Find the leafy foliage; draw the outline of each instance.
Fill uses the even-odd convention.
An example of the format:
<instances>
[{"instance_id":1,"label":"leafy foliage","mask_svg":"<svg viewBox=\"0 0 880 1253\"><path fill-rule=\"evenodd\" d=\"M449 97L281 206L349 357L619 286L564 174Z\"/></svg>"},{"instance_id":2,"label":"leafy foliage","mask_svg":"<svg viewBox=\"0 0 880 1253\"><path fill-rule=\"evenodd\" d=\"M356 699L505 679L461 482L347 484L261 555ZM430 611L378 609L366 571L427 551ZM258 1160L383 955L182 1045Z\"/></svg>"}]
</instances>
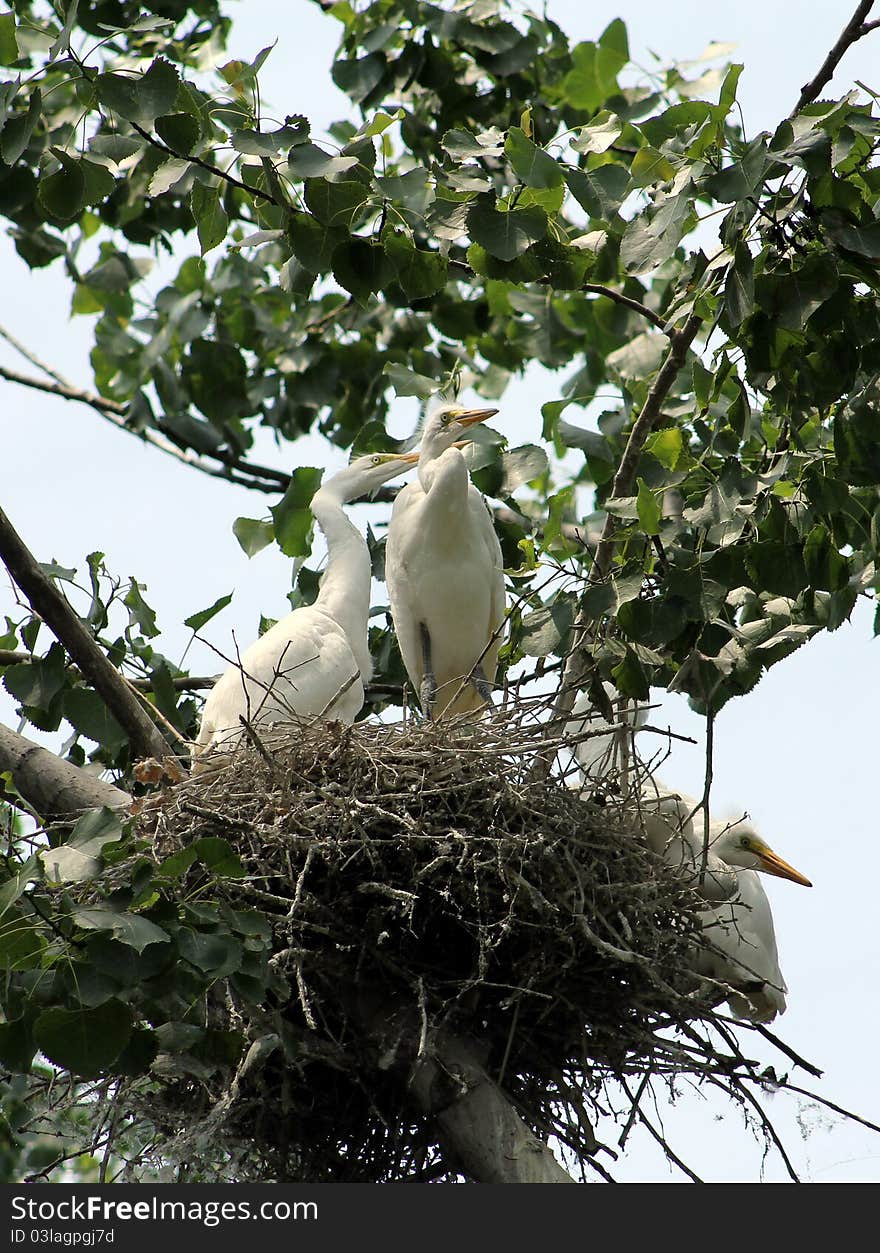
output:
<instances>
[{"instance_id":1,"label":"leafy foliage","mask_svg":"<svg viewBox=\"0 0 880 1253\"><path fill-rule=\"evenodd\" d=\"M269 124L262 114L257 76L270 48L250 62L222 60L229 24L212 0L168 4L84 3L47 22L31 0L17 0L0 22L0 210L27 265L66 267L74 315L94 317L94 386L134 430L155 432L267 491L280 488L247 468L258 426L288 441L313 429L341 448L395 447L385 428L391 399L458 385L494 402L533 361L564 374L524 449L479 443L474 478L508 509L498 523L515 599L502 664L565 655L578 614L588 624L590 673L637 697L658 685L686 693L698 711L715 712L817 632L839 628L861 596L877 595L880 533L880 279L880 179L877 110L857 93L809 104L769 133L743 138L735 109L740 65L724 66L715 47L697 73L672 65L652 84L634 79L623 22L574 47L551 19L486 0L449 7L417 0L332 5L342 31L332 77L360 112L318 137L300 113ZM0 956L10 983L0 1062L24 1072L36 1050L82 1076L141 1073L161 1054L204 1069L243 1045L194 1022L192 1006L220 978L256 996L268 980L261 916L229 917L209 899L176 899L182 860L152 865L93 909L72 908L66 889L131 848L130 837L82 828L37 860L15 842L6 859ZM35 728L73 727L68 758L129 772L127 738L33 614L7 620L0 649L26 652L0 666L3 685ZM82 615L115 666L150 684L150 700L182 738L194 734L196 703L174 683L184 677L153 645L159 627L136 578L121 584L90 554L87 586L74 591L76 572L53 568L51 576L88 601ZM270 517L238 518L234 531L248 556L273 541L298 562L310 552L309 501L320 472L299 467ZM379 683L401 684L400 658L389 631L371 629ZM186 257L146 311L140 284L161 252ZM575 530L614 519L611 561L600 571ZM236 873L230 848L192 848L207 877ZM657 415L635 448L631 433L662 378ZM690 324L695 331L675 369L669 348ZM224 598L186 620L196 632L227 602ZM295 597L314 596L315 574L302 567ZM625 491L614 485L628 449L634 454ZM584 517L583 495L593 494L596 515Z\"/></svg>"}]
</instances>

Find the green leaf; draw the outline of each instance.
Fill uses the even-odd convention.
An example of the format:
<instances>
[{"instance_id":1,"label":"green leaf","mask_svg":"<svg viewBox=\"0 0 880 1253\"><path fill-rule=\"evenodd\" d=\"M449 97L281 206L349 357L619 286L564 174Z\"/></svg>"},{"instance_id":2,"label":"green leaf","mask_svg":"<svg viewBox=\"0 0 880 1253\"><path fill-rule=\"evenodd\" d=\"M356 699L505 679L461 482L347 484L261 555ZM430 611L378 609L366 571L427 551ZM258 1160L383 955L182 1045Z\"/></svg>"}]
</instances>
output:
<instances>
[{"instance_id":1,"label":"green leaf","mask_svg":"<svg viewBox=\"0 0 880 1253\"><path fill-rule=\"evenodd\" d=\"M78 733L99 744L112 754L119 752L128 742L127 734L109 711L100 696L94 691L79 685L65 693L62 706L64 715Z\"/></svg>"},{"instance_id":2,"label":"green leaf","mask_svg":"<svg viewBox=\"0 0 880 1253\"><path fill-rule=\"evenodd\" d=\"M101 869L100 855L107 844L120 842L123 834L122 820L117 813L105 807L83 815L74 826L67 840L57 847L42 849L39 855L45 870L47 881L51 883L80 882L93 878Z\"/></svg>"},{"instance_id":3,"label":"green leaf","mask_svg":"<svg viewBox=\"0 0 880 1253\"><path fill-rule=\"evenodd\" d=\"M15 14L9 13L0 14L0 64L7 66L13 65L20 58L20 53L16 36Z\"/></svg>"},{"instance_id":4,"label":"green leaf","mask_svg":"<svg viewBox=\"0 0 880 1253\"><path fill-rule=\"evenodd\" d=\"M32 968L39 965L46 947L46 941L38 929L33 916L27 916L16 911L9 911L0 925L0 969L10 971L18 971Z\"/></svg>"},{"instance_id":5,"label":"green leaf","mask_svg":"<svg viewBox=\"0 0 880 1253\"><path fill-rule=\"evenodd\" d=\"M504 497L510 496L519 487L532 480L542 478L548 471L548 459L545 450L535 445L529 444L511 450L502 454L501 461L503 476L499 494Z\"/></svg>"},{"instance_id":6,"label":"green leaf","mask_svg":"<svg viewBox=\"0 0 880 1253\"><path fill-rule=\"evenodd\" d=\"M316 219L327 226L350 230L369 196L369 190L363 183L352 180L339 180L330 182L322 178L309 178L304 183L304 198L307 206Z\"/></svg>"},{"instance_id":7,"label":"green leaf","mask_svg":"<svg viewBox=\"0 0 880 1253\"><path fill-rule=\"evenodd\" d=\"M295 179L334 177L359 164L358 159L352 156L339 156L328 152L313 143L304 143L292 148L288 155L288 174Z\"/></svg>"},{"instance_id":8,"label":"green leaf","mask_svg":"<svg viewBox=\"0 0 880 1253\"><path fill-rule=\"evenodd\" d=\"M620 694L640 700L648 700L650 696L650 686L643 666L637 655L631 648L627 647L624 659L611 670L611 675Z\"/></svg>"},{"instance_id":9,"label":"green leaf","mask_svg":"<svg viewBox=\"0 0 880 1253\"><path fill-rule=\"evenodd\" d=\"M0 1061L6 1069L14 1073L27 1074L30 1070L37 1047L33 1040L30 1024L24 1019L18 1019L0 1024Z\"/></svg>"},{"instance_id":10,"label":"green leaf","mask_svg":"<svg viewBox=\"0 0 880 1253\"><path fill-rule=\"evenodd\" d=\"M200 182L194 182L191 193L190 205L197 227L202 256L224 240L228 226L228 217L222 206L219 187L210 187Z\"/></svg>"},{"instance_id":11,"label":"green leaf","mask_svg":"<svg viewBox=\"0 0 880 1253\"><path fill-rule=\"evenodd\" d=\"M159 634L156 624L156 613L147 603L141 593L141 585L133 578L123 601L129 612L129 625L132 629L136 626L142 635L148 638L153 638Z\"/></svg>"},{"instance_id":12,"label":"green leaf","mask_svg":"<svg viewBox=\"0 0 880 1253\"><path fill-rule=\"evenodd\" d=\"M656 183L672 181L675 176L675 169L666 156L650 146L638 149L630 167L631 177L636 186L641 187Z\"/></svg>"},{"instance_id":13,"label":"green leaf","mask_svg":"<svg viewBox=\"0 0 880 1253\"><path fill-rule=\"evenodd\" d=\"M177 947L182 957L203 972L210 973L213 978L222 978L240 968L243 951L240 941L229 935L217 933L203 933L181 926L176 935Z\"/></svg>"},{"instance_id":14,"label":"green leaf","mask_svg":"<svg viewBox=\"0 0 880 1253\"><path fill-rule=\"evenodd\" d=\"M405 232L398 230L386 230L383 234L383 244L386 254L393 265L397 282L411 301L425 298L434 294L445 286L447 274L447 259L436 253L416 248L412 240Z\"/></svg>"},{"instance_id":15,"label":"green leaf","mask_svg":"<svg viewBox=\"0 0 880 1253\"><path fill-rule=\"evenodd\" d=\"M0 137L0 153L4 162L10 166L14 165L28 145L41 115L42 107L42 96L39 86L32 90L27 112L10 117L3 128ZM13 15L0 15L0 22L4 16L10 17ZM0 31L0 44L2 44L2 31Z\"/></svg>"},{"instance_id":16,"label":"green leaf","mask_svg":"<svg viewBox=\"0 0 880 1253\"><path fill-rule=\"evenodd\" d=\"M35 879L39 873L39 863L36 856L31 856L26 862L12 870L11 876L0 885L0 919L23 894L26 890L29 883Z\"/></svg>"},{"instance_id":17,"label":"green leaf","mask_svg":"<svg viewBox=\"0 0 880 1253\"><path fill-rule=\"evenodd\" d=\"M619 19L615 19L601 36L598 44L588 41L577 44L572 51L573 68L562 78L561 89L565 101L575 108L591 112L597 111L618 88L617 75L629 60L628 47L625 24Z\"/></svg>"},{"instance_id":18,"label":"green leaf","mask_svg":"<svg viewBox=\"0 0 880 1253\"><path fill-rule=\"evenodd\" d=\"M293 472L290 483L281 501L270 509L274 524L275 537L283 552L290 557L307 556L310 550L309 539L313 521L310 506L311 500L321 483L322 469L310 467L300 467Z\"/></svg>"},{"instance_id":19,"label":"green leaf","mask_svg":"<svg viewBox=\"0 0 880 1253\"><path fill-rule=\"evenodd\" d=\"M467 226L472 239L483 247L492 255L504 261L511 261L520 255L533 243L543 238L547 231L548 223L547 215L539 208L514 209L505 212L495 209L494 196L486 194L478 197L469 210L467 217Z\"/></svg>"},{"instance_id":20,"label":"green leaf","mask_svg":"<svg viewBox=\"0 0 880 1253\"><path fill-rule=\"evenodd\" d=\"M132 1021L130 1009L116 998L94 1008L81 1010L68 1010L57 1008L45 1010L35 1021L33 1032L35 1042L50 1061L82 1078L95 1078L107 1071L129 1042L132 1031Z\"/></svg>"},{"instance_id":21,"label":"green leaf","mask_svg":"<svg viewBox=\"0 0 880 1253\"><path fill-rule=\"evenodd\" d=\"M496 126L475 134L462 129L453 129L446 131L441 140L441 146L456 160L467 160L471 158L496 157L500 156L504 150L505 136Z\"/></svg>"},{"instance_id":22,"label":"green leaf","mask_svg":"<svg viewBox=\"0 0 880 1253\"><path fill-rule=\"evenodd\" d=\"M201 129L196 119L189 113L184 112L163 115L156 118L154 125L157 133L167 146L180 156L185 156L192 152L200 139Z\"/></svg>"},{"instance_id":23,"label":"green leaf","mask_svg":"<svg viewBox=\"0 0 880 1253\"><path fill-rule=\"evenodd\" d=\"M364 304L370 296L384 286L390 280L391 270L384 250L379 241L353 237L337 246L333 253L332 262L333 275L339 285L349 292L360 304Z\"/></svg>"},{"instance_id":24,"label":"green leaf","mask_svg":"<svg viewBox=\"0 0 880 1253\"><path fill-rule=\"evenodd\" d=\"M630 186L629 172L620 164L610 163L593 170L569 169L565 171L565 180L573 196L592 218L609 223L617 214Z\"/></svg>"},{"instance_id":25,"label":"green leaf","mask_svg":"<svg viewBox=\"0 0 880 1253\"><path fill-rule=\"evenodd\" d=\"M386 362L383 369L383 374L390 382L398 396L416 396L424 400L428 399L438 390L439 384L437 379L419 373L393 362Z\"/></svg>"},{"instance_id":26,"label":"green leaf","mask_svg":"<svg viewBox=\"0 0 880 1253\"><path fill-rule=\"evenodd\" d=\"M520 181L530 187L543 188L555 188L563 183L563 172L556 160L542 148L538 147L519 127L510 127L504 146L504 150L510 164Z\"/></svg>"},{"instance_id":27,"label":"green leaf","mask_svg":"<svg viewBox=\"0 0 880 1253\"><path fill-rule=\"evenodd\" d=\"M660 507L653 492L641 477L639 477L636 504L640 528L647 535L658 535L662 516Z\"/></svg>"},{"instance_id":28,"label":"green leaf","mask_svg":"<svg viewBox=\"0 0 880 1253\"><path fill-rule=\"evenodd\" d=\"M524 616L522 620L520 637L517 642L524 653L529 656L543 657L555 652L560 653L564 650L574 618L575 610L574 598L570 596L558 596L552 603Z\"/></svg>"},{"instance_id":29,"label":"green leaf","mask_svg":"<svg viewBox=\"0 0 880 1253\"><path fill-rule=\"evenodd\" d=\"M262 520L239 517L233 522L232 529L235 537L246 555L250 558L273 542L275 538L275 532L273 524Z\"/></svg>"},{"instance_id":30,"label":"green leaf","mask_svg":"<svg viewBox=\"0 0 880 1253\"><path fill-rule=\"evenodd\" d=\"M734 260L728 271L725 284L725 312L731 327L736 328L753 311L755 299L754 278L754 266L750 251L744 243L738 243L735 250Z\"/></svg>"},{"instance_id":31,"label":"green leaf","mask_svg":"<svg viewBox=\"0 0 880 1253\"><path fill-rule=\"evenodd\" d=\"M684 444L682 432L679 427L668 427L657 431L649 437L645 444L646 451L652 455L667 469L671 471L675 470L684 451Z\"/></svg>"},{"instance_id":32,"label":"green leaf","mask_svg":"<svg viewBox=\"0 0 880 1253\"><path fill-rule=\"evenodd\" d=\"M329 227L312 215L296 211L289 214L287 221L287 230L292 249L297 260L308 272L315 274L327 273L332 267L332 259L334 251L347 237L347 231Z\"/></svg>"},{"instance_id":33,"label":"green leaf","mask_svg":"<svg viewBox=\"0 0 880 1253\"><path fill-rule=\"evenodd\" d=\"M159 59L153 62L145 74L137 76L109 73L100 74L93 81L99 102L128 120L148 125L158 116L168 114L174 104L180 84L180 78L177 71L169 62Z\"/></svg>"},{"instance_id":34,"label":"green leaf","mask_svg":"<svg viewBox=\"0 0 880 1253\"><path fill-rule=\"evenodd\" d=\"M253 409L246 390L247 367L241 352L233 343L202 339L197 339L190 344L182 363L181 374L189 390L193 401L207 418L218 424L238 419Z\"/></svg>"},{"instance_id":35,"label":"green leaf","mask_svg":"<svg viewBox=\"0 0 880 1253\"><path fill-rule=\"evenodd\" d=\"M38 199L46 211L51 217L64 221L72 219L84 208L86 201L86 183L84 171L80 162L68 158L62 162L62 169L39 181Z\"/></svg>"},{"instance_id":36,"label":"green leaf","mask_svg":"<svg viewBox=\"0 0 880 1253\"><path fill-rule=\"evenodd\" d=\"M231 603L234 594L230 593L219 598L209 607L197 612L184 620L184 625L194 632L198 631L220 612Z\"/></svg>"},{"instance_id":37,"label":"green leaf","mask_svg":"<svg viewBox=\"0 0 880 1253\"><path fill-rule=\"evenodd\" d=\"M135 914L103 907L92 907L75 910L72 917L75 924L84 930L107 931L120 943L132 949L140 955L147 946L169 942L168 933L145 918Z\"/></svg>"},{"instance_id":38,"label":"green leaf","mask_svg":"<svg viewBox=\"0 0 880 1253\"><path fill-rule=\"evenodd\" d=\"M622 132L624 124L617 115L603 109L590 123L576 129L572 147L579 152L603 153L616 142Z\"/></svg>"},{"instance_id":39,"label":"green leaf","mask_svg":"<svg viewBox=\"0 0 880 1253\"><path fill-rule=\"evenodd\" d=\"M380 83L386 71L386 58L381 52L372 52L358 59L335 61L332 67L331 75L334 82L356 104L364 100Z\"/></svg>"},{"instance_id":40,"label":"green leaf","mask_svg":"<svg viewBox=\"0 0 880 1253\"><path fill-rule=\"evenodd\" d=\"M224 877L241 877L244 873L239 857L226 840L218 837L202 837L194 842L193 847L200 861L210 870L217 875Z\"/></svg>"}]
</instances>

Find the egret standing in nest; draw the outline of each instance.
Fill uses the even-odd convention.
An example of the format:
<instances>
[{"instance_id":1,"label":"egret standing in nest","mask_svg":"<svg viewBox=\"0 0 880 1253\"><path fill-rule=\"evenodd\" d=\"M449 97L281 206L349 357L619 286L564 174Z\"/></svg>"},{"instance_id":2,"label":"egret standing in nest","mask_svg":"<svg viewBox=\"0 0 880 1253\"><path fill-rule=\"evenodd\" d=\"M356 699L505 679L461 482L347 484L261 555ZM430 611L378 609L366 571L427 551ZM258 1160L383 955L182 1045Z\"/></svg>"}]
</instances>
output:
<instances>
[{"instance_id":1,"label":"egret standing in nest","mask_svg":"<svg viewBox=\"0 0 880 1253\"><path fill-rule=\"evenodd\" d=\"M488 505L470 479L466 461L455 443L467 428L498 413L496 408L466 408L459 404L443 402L431 409L423 430L417 479L405 486L395 499L386 546L386 577L392 616L404 664L427 717L461 713L490 705L505 610L505 593L502 554Z\"/></svg>"},{"instance_id":2,"label":"egret standing in nest","mask_svg":"<svg viewBox=\"0 0 880 1253\"><path fill-rule=\"evenodd\" d=\"M419 454L374 454L359 457L324 483L311 499L311 510L328 543L328 560L315 603L292 610L245 650L238 662L230 666L217 682L205 702L195 753L197 757L213 746L232 746L243 738L242 719L253 726L291 720L299 716L329 718L352 724L364 703L364 685L373 673L368 644L371 561L365 540L341 506L370 492L417 463Z\"/></svg>"},{"instance_id":3,"label":"egret standing in nest","mask_svg":"<svg viewBox=\"0 0 880 1253\"><path fill-rule=\"evenodd\" d=\"M687 794L672 791L650 775L639 785L636 802L648 845L670 865L680 870L699 894L711 905L698 914L705 940L696 954L696 971L732 989L727 1000L735 1016L764 1024L785 1011L787 988L780 969L770 903L757 871L812 887L810 881L780 857L745 819L726 823L710 819L708 845L704 852L704 831L694 827L693 818L701 803ZM624 742L645 722L646 706L639 706L622 716L623 729L580 742L574 751L584 777L594 780L628 752ZM579 696L574 711L585 715L590 703ZM589 720L597 731L607 724L601 717ZM568 724L574 733L580 733L584 719ZM605 684L608 697L617 696L613 688Z\"/></svg>"}]
</instances>

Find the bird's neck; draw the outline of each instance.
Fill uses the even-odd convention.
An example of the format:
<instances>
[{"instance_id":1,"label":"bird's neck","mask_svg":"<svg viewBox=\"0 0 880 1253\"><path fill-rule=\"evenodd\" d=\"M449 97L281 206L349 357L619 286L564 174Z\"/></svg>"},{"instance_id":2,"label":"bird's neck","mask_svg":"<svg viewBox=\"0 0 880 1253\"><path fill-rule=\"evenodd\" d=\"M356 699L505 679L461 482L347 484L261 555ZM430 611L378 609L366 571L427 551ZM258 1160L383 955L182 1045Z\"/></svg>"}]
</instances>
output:
<instances>
[{"instance_id":1,"label":"bird's neck","mask_svg":"<svg viewBox=\"0 0 880 1253\"><path fill-rule=\"evenodd\" d=\"M328 561L314 606L334 619L345 632L364 679L368 678L372 669L368 644L367 628L370 602L371 566L368 548L363 537L344 512L340 498L329 489L321 489L312 499L311 510L326 539L328 550Z\"/></svg>"},{"instance_id":2,"label":"bird's neck","mask_svg":"<svg viewBox=\"0 0 880 1253\"><path fill-rule=\"evenodd\" d=\"M462 518L469 487L469 474L464 458L459 450L452 447L435 456L425 456L424 449L418 465L418 477L432 510L448 512L451 518Z\"/></svg>"}]
</instances>

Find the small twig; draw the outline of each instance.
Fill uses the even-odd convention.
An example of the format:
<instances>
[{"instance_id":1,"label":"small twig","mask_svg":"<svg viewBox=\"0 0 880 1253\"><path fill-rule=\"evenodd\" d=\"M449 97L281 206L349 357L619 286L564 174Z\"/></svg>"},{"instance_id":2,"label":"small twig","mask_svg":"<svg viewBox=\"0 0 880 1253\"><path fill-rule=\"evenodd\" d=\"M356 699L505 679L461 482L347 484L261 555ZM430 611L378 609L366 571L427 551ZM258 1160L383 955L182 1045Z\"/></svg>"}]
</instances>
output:
<instances>
[{"instance_id":1,"label":"small twig","mask_svg":"<svg viewBox=\"0 0 880 1253\"><path fill-rule=\"evenodd\" d=\"M861 0L852 16L815 76L803 86L797 103L789 116L790 120L807 105L817 99L821 91L833 76L840 61L850 46L877 27L878 21L866 22L865 20L873 6L873 0Z\"/></svg>"},{"instance_id":2,"label":"small twig","mask_svg":"<svg viewBox=\"0 0 880 1253\"><path fill-rule=\"evenodd\" d=\"M586 283L581 287L584 291L605 296L620 305L628 308L646 319L670 338L675 334L667 325L666 321L652 310L637 300L633 299L614 289L601 284Z\"/></svg>"}]
</instances>

